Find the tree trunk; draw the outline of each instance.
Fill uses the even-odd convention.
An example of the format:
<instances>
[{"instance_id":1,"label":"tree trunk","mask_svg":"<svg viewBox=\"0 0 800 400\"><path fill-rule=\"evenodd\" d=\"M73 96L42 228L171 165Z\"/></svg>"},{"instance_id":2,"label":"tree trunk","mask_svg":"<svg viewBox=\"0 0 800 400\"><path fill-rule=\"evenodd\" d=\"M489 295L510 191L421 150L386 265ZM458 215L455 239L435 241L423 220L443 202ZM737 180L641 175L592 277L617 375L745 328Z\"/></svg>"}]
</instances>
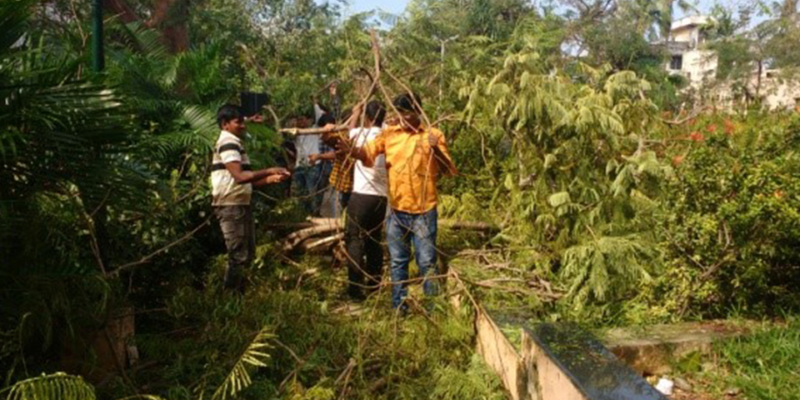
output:
<instances>
[{"instance_id":1,"label":"tree trunk","mask_svg":"<svg viewBox=\"0 0 800 400\"><path fill-rule=\"evenodd\" d=\"M187 21L187 16L188 0L156 0L151 17L145 24L146 26L158 29L162 34L171 53L175 54L185 51L189 49L189 41Z\"/></svg>"},{"instance_id":2,"label":"tree trunk","mask_svg":"<svg viewBox=\"0 0 800 400\"><path fill-rule=\"evenodd\" d=\"M145 27L157 29L162 35L163 39L171 53L175 54L185 51L189 49L189 38L187 22L188 14L188 0L154 0L153 8L150 13L150 18L144 22ZM109 14L117 15L123 23L139 22L140 18L132 7L128 4L126 0L104 0L104 6Z\"/></svg>"},{"instance_id":3,"label":"tree trunk","mask_svg":"<svg viewBox=\"0 0 800 400\"><path fill-rule=\"evenodd\" d=\"M798 0L785 0L781 10L781 18L790 21L795 22L795 18L798 13Z\"/></svg>"}]
</instances>

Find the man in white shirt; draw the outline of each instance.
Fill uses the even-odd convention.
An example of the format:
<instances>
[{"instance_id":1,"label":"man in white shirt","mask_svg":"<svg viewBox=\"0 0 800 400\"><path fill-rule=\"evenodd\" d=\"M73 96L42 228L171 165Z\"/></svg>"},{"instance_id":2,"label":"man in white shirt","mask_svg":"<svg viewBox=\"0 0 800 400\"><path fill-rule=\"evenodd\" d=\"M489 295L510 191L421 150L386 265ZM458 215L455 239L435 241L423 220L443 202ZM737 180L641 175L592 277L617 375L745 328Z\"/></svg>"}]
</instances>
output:
<instances>
[{"instance_id":1,"label":"man in white shirt","mask_svg":"<svg viewBox=\"0 0 800 400\"><path fill-rule=\"evenodd\" d=\"M239 107L232 105L224 105L218 110L217 119L221 132L214 151L211 176L212 192L212 204L218 217L228 253L228 264L224 279L224 288L243 291L242 270L249 266L255 255L255 236L254 221L251 207L252 185L259 186L282 182L291 176L285 168L272 168L253 171L243 141L246 130L245 120Z\"/></svg>"},{"instance_id":2,"label":"man in white shirt","mask_svg":"<svg viewBox=\"0 0 800 400\"><path fill-rule=\"evenodd\" d=\"M292 188L293 196L299 199L309 216L318 214L320 205L317 191L317 187L319 179L319 169L316 165L320 163L317 160L311 161L309 156L318 155L320 151L320 139L319 135L296 135L295 140L296 152L296 161L293 176ZM306 116L300 116L296 127L300 129L308 128L310 122Z\"/></svg>"},{"instance_id":3,"label":"man in white shirt","mask_svg":"<svg viewBox=\"0 0 800 400\"><path fill-rule=\"evenodd\" d=\"M369 294L378 289L381 281L383 258L383 248L381 242L381 235L387 207L387 175L384 155L376 158L373 168L367 167L360 161L355 162L353 174L353 191L347 206L346 241L348 253L348 286L347 293L353 300L362 300L366 297L363 288ZM360 147L373 140L380 135L385 112L383 106L377 101L367 103L363 127L350 129L349 136L354 146ZM361 111L357 109L352 112L357 115Z\"/></svg>"}]
</instances>

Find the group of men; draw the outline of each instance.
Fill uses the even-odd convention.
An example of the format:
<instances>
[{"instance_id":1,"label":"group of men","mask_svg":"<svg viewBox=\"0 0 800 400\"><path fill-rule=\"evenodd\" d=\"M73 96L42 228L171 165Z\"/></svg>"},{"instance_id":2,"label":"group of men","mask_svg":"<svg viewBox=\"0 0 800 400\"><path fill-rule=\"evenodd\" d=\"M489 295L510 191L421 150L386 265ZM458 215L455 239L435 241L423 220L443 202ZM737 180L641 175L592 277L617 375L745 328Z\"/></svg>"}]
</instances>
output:
<instances>
[{"instance_id":1,"label":"group of men","mask_svg":"<svg viewBox=\"0 0 800 400\"><path fill-rule=\"evenodd\" d=\"M321 135L305 134L295 136L296 160L293 171L278 167L253 171L244 145L245 118L236 106L225 105L218 111L218 122L222 131L216 145L212 169L213 203L228 250L228 262L224 283L225 288L243 290L242 272L252 261L255 249L254 226L250 202L252 187L283 182L292 178L293 196L299 198L309 213L318 212L320 205L320 180L325 179L336 192L336 201L346 212L345 238L348 260L348 295L355 300L362 300L380 287L383 268L382 230L386 226L386 241L390 256L390 271L393 307L404 310L409 280L409 264L413 253L423 279L423 290L426 295L435 295L437 291L437 179L443 175L452 175L457 173L441 131L423 122L421 100L416 94L406 93L395 98L392 105L393 117L386 119L385 106L374 100L362 107L356 106L351 112L349 133L342 134L335 132L337 114L315 104L315 126L331 131ZM295 126L302 129L309 124L301 118Z\"/></svg>"}]
</instances>

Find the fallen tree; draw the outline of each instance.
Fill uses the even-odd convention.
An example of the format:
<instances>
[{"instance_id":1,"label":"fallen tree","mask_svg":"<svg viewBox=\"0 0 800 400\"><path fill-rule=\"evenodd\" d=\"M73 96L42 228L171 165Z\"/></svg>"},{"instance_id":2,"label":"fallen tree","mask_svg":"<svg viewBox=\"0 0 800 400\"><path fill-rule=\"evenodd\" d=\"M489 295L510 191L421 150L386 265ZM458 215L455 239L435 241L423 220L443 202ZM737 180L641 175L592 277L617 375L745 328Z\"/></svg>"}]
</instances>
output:
<instances>
[{"instance_id":1,"label":"fallen tree","mask_svg":"<svg viewBox=\"0 0 800 400\"><path fill-rule=\"evenodd\" d=\"M313 218L303 222L268 225L273 228L299 229L288 235L282 246L283 253L288 253L298 249L305 251L328 249L343 239L344 225L342 219L328 218ZM439 221L439 227L457 231L472 231L487 234L499 232L500 226L484 222L443 219Z\"/></svg>"}]
</instances>

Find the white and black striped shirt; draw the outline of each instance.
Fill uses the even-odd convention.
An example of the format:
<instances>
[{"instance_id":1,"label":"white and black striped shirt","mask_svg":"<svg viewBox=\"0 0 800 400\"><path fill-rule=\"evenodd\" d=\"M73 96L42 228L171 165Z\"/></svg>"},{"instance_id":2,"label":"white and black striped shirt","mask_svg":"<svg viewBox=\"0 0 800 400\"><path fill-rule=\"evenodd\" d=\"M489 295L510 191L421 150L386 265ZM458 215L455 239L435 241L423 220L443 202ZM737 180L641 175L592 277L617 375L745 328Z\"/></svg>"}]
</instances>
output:
<instances>
[{"instance_id":1,"label":"white and black striped shirt","mask_svg":"<svg viewBox=\"0 0 800 400\"><path fill-rule=\"evenodd\" d=\"M252 170L249 158L245 151L242 139L231 133L223 130L220 135L215 147L213 157L211 177L213 206L246 205L250 204L252 192L252 186L250 183L244 184L237 183L234 178L226 168L224 164L232 162L240 162L243 171L248 171Z\"/></svg>"}]
</instances>

